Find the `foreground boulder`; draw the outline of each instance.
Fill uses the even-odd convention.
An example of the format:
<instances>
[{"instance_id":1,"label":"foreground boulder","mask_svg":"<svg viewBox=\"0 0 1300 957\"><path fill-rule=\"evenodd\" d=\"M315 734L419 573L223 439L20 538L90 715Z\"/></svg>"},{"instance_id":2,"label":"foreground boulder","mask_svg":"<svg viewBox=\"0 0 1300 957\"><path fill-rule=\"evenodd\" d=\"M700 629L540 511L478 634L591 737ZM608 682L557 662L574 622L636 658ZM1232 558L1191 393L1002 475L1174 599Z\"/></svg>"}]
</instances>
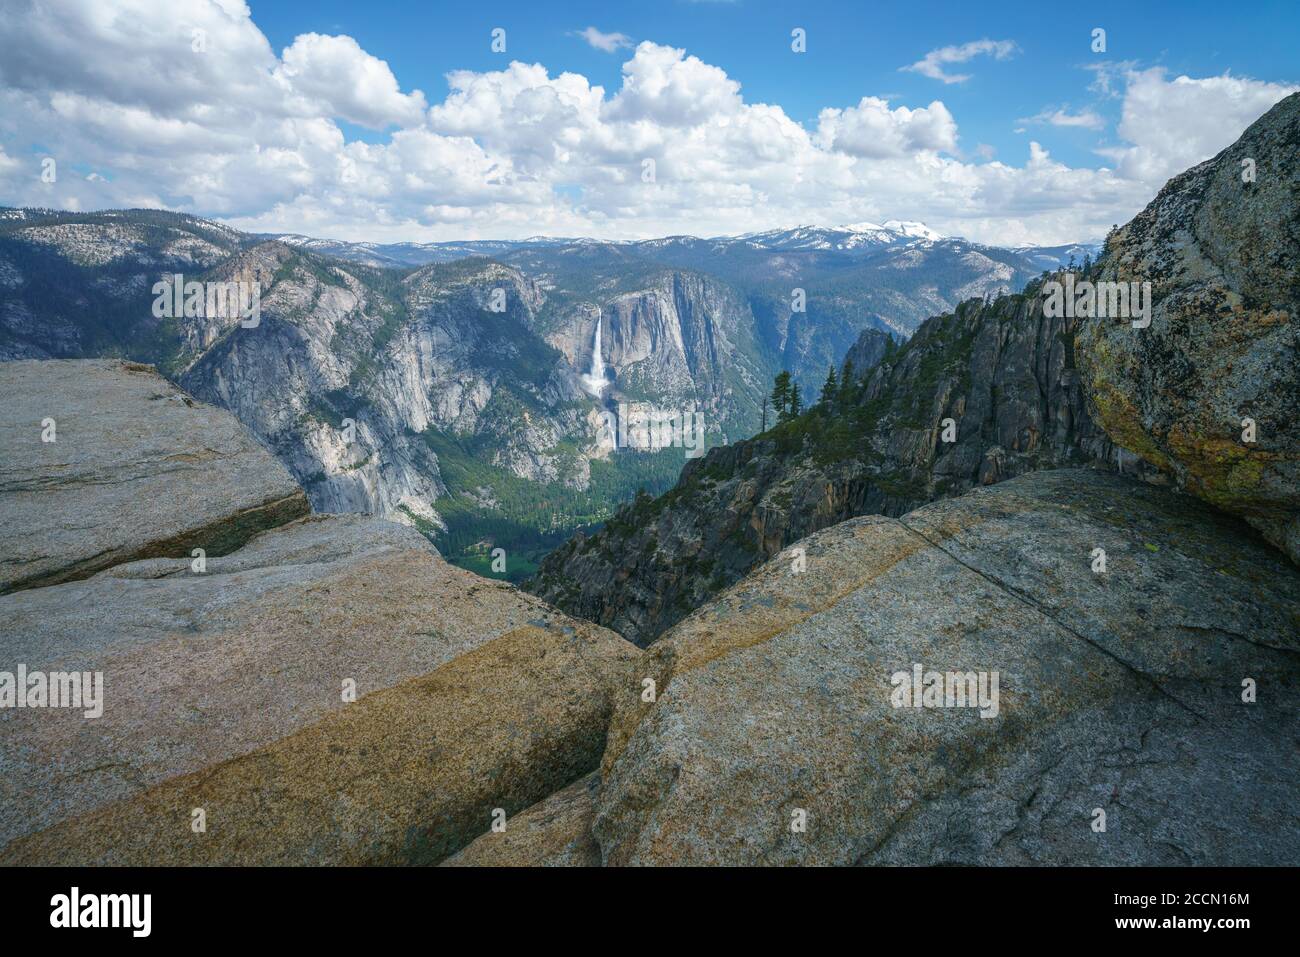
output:
<instances>
[{"instance_id":1,"label":"foreground boulder","mask_svg":"<svg viewBox=\"0 0 1300 957\"><path fill-rule=\"evenodd\" d=\"M507 633L419 677L373 693L288 736L199 771L169 779L133 797L99 808L12 843L0 855L2 864L212 864L235 865L435 863L469 842L499 815L513 815L590 770L599 759L611 702L610 691L632 647L612 637L569 628L525 626ZM192 832L195 809L205 812L206 833Z\"/></svg>"},{"instance_id":2,"label":"foreground boulder","mask_svg":"<svg viewBox=\"0 0 1300 957\"><path fill-rule=\"evenodd\" d=\"M1300 860L1300 829L1292 807L1300 776L1294 757L1300 672L1300 572L1243 526L1187 496L1096 471L1065 470L1030 474L895 518L867 517L844 522L801 541L667 633L636 667L656 684L656 702L620 694L606 752L593 830L606 864L1294 864ZM929 672L999 678L992 707L894 707L916 665Z\"/></svg>"},{"instance_id":3,"label":"foreground boulder","mask_svg":"<svg viewBox=\"0 0 1300 957\"><path fill-rule=\"evenodd\" d=\"M1279 102L1220 155L1172 179L1152 203L1109 241L1099 280L1150 284L1154 303L1147 329L1112 319L1085 322L1078 335L1078 358L1099 423L1115 441L1170 473L1190 492L1243 517L1300 563L1300 226L1300 168L1294 159L1300 144L1300 93Z\"/></svg>"},{"instance_id":4,"label":"foreground boulder","mask_svg":"<svg viewBox=\"0 0 1300 957\"><path fill-rule=\"evenodd\" d=\"M113 360L80 361L24 361L0 363L0 548L0 593L83 578L114 565L154 556L188 556L194 547L216 556L238 547L258 532L308 513L308 499L286 470L229 413L197 403L146 366Z\"/></svg>"},{"instance_id":5,"label":"foreground boulder","mask_svg":"<svg viewBox=\"0 0 1300 957\"><path fill-rule=\"evenodd\" d=\"M303 864L434 863L467 845L501 813L513 816L593 770L599 763L614 695L637 649L608 630L568 619L537 599L447 564L417 531L366 515L315 516L262 531L231 553L204 559L156 557L113 565L92 577L0 595L0 701L6 674L89 674L95 699L55 708L52 691L0 712L0 864ZM197 433L187 441L212 452L212 476L224 476L219 450L243 445L223 437L240 428L227 413L201 408L218 425L214 442ZM47 553L45 524L11 530L34 554ZM141 486L159 488L145 439L137 472ZM134 429L118 429L121 462L131 464ZM110 441L84 429L77 439L83 448ZM94 509L80 519L96 529L109 520Z\"/></svg>"},{"instance_id":6,"label":"foreground boulder","mask_svg":"<svg viewBox=\"0 0 1300 957\"><path fill-rule=\"evenodd\" d=\"M616 672L636 649L603 629L570 621L532 598L449 565L413 530L365 516L321 516L265 533L231 556L209 560L206 573L195 575L188 560L154 560L119 566L88 580L0 597L5 662L24 662L30 670L103 672L103 716L87 720L82 710L11 710L0 754L0 842L57 825L0 853L0 861L42 863L349 862L438 859L484 831L496 806L513 814L592 769L599 760ZM202 842L189 829L191 810L204 807L210 825Z\"/></svg>"}]
</instances>

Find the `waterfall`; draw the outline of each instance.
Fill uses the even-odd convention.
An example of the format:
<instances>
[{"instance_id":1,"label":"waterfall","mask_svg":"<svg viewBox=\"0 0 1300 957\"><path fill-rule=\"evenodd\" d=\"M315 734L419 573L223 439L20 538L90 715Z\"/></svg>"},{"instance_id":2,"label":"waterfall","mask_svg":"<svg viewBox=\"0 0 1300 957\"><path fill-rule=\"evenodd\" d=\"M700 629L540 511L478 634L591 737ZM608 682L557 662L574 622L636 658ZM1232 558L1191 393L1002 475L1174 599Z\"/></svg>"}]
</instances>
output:
<instances>
[{"instance_id":1,"label":"waterfall","mask_svg":"<svg viewBox=\"0 0 1300 957\"><path fill-rule=\"evenodd\" d=\"M602 348L602 319L598 317L594 340L592 362L589 377L594 382L604 382L605 378L604 371L604 365L601 352Z\"/></svg>"},{"instance_id":2,"label":"waterfall","mask_svg":"<svg viewBox=\"0 0 1300 957\"><path fill-rule=\"evenodd\" d=\"M594 338L592 359L589 374L583 377L584 383L589 391L598 398L609 383L605 376L605 367L602 356L602 318L598 317Z\"/></svg>"}]
</instances>

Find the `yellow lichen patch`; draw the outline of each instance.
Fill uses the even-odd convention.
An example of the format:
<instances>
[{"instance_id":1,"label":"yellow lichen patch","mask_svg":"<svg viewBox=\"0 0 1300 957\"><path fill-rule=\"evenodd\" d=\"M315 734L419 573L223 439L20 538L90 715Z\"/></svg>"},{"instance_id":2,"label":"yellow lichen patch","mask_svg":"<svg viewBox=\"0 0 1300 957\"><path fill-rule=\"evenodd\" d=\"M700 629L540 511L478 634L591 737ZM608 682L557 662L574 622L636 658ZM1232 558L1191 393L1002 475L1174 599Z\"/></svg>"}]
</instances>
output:
<instances>
[{"instance_id":1,"label":"yellow lichen patch","mask_svg":"<svg viewBox=\"0 0 1300 957\"><path fill-rule=\"evenodd\" d=\"M598 762L615 683L637 650L603 629L542 628L527 626L494 639L423 676L374 693L279 741L206 769L166 781L134 797L66 821L11 843L0 858L4 864L232 865L433 863L462 847L487 828L495 807L513 815L591 770ZM197 834L191 826L193 809L204 809L206 830Z\"/></svg>"},{"instance_id":2,"label":"yellow lichen patch","mask_svg":"<svg viewBox=\"0 0 1300 957\"><path fill-rule=\"evenodd\" d=\"M1263 483L1267 470L1281 457L1276 453L1251 447L1229 438L1207 438L1181 426L1170 431L1168 441L1171 451L1187 471L1189 485L1194 484L1199 494L1220 507L1248 505L1254 500L1265 497Z\"/></svg>"},{"instance_id":3,"label":"yellow lichen patch","mask_svg":"<svg viewBox=\"0 0 1300 957\"><path fill-rule=\"evenodd\" d=\"M1099 423L1115 444L1137 455L1158 468L1168 470L1171 465L1170 460L1141 425L1139 413L1127 395L1104 380L1094 381L1093 401Z\"/></svg>"}]
</instances>

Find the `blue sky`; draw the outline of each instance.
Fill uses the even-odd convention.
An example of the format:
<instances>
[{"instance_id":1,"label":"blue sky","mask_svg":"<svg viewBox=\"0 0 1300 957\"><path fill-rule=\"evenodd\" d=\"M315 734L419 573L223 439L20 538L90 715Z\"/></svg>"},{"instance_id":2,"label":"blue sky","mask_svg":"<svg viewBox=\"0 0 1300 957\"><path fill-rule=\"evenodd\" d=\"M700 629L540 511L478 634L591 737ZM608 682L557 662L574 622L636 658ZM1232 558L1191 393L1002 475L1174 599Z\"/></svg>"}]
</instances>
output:
<instances>
[{"instance_id":1,"label":"blue sky","mask_svg":"<svg viewBox=\"0 0 1300 957\"><path fill-rule=\"evenodd\" d=\"M1115 123L1121 103L1087 90L1095 75L1086 68L1105 58L1167 68L1173 74L1201 76L1231 73L1280 81L1300 81L1300 1L1227 4L1197 0L1176 3L1090 2L1085 4L950 2L696 2L672 0L651 3L565 2L446 3L325 0L307 5L289 0L251 0L254 18L278 50L302 32L347 33L372 53L387 60L403 84L437 97L447 92L444 74L452 69L499 70L502 55L491 52L487 39L494 26L507 29L508 58L541 63L554 72L575 70L612 92L620 87L622 57L594 49L574 33L588 27L683 48L740 81L746 101L780 104L790 117L811 127L824 105L850 106L866 95L889 96L896 105L923 106L938 97L957 115L969 149L982 142L1005 154L1024 152L1026 137L1017 121L1053 107L1091 108ZM899 69L933 49L983 38L1014 40L1020 52L1004 60L967 63L972 80L950 85ZM1033 132L1056 156L1072 165L1104 165L1093 147L1108 140L1081 129L1050 128ZM796 57L790 50L790 30L797 25L808 31L808 53ZM1107 56L1090 52L1092 29L1107 29ZM379 136L359 129L353 133L375 140Z\"/></svg>"},{"instance_id":2,"label":"blue sky","mask_svg":"<svg viewBox=\"0 0 1300 957\"><path fill-rule=\"evenodd\" d=\"M1276 101L1300 88L1300 6L1297 2L1137 4L775 2L467 3L246 0L7 0L16 10L0 24L0 203L79 209L142 206L181 209L250 229L372 241L509 238L541 234L634 239L676 233L715 235L794 225L918 220L948 234L1001 244L1094 240L1141 209L1169 177L1223 149ZM806 30L807 52L791 51L793 28ZM492 29L506 30L506 52L491 50ZM1106 30L1106 52L1091 50L1093 29ZM50 158L61 172L54 180L41 174Z\"/></svg>"}]
</instances>

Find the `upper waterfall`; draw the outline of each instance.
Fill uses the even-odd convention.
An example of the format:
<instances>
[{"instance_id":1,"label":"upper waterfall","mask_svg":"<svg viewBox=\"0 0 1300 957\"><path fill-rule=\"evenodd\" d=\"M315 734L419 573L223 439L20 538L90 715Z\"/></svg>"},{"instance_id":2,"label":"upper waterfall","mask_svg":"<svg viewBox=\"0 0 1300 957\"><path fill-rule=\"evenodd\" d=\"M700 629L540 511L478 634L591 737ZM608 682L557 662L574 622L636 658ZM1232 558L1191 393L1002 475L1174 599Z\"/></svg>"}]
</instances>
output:
<instances>
[{"instance_id":1,"label":"upper waterfall","mask_svg":"<svg viewBox=\"0 0 1300 957\"><path fill-rule=\"evenodd\" d=\"M594 338L591 364L589 373L581 378L585 386L593 395L599 397L609 383L605 375L605 366L602 356L602 318L598 317Z\"/></svg>"}]
</instances>

